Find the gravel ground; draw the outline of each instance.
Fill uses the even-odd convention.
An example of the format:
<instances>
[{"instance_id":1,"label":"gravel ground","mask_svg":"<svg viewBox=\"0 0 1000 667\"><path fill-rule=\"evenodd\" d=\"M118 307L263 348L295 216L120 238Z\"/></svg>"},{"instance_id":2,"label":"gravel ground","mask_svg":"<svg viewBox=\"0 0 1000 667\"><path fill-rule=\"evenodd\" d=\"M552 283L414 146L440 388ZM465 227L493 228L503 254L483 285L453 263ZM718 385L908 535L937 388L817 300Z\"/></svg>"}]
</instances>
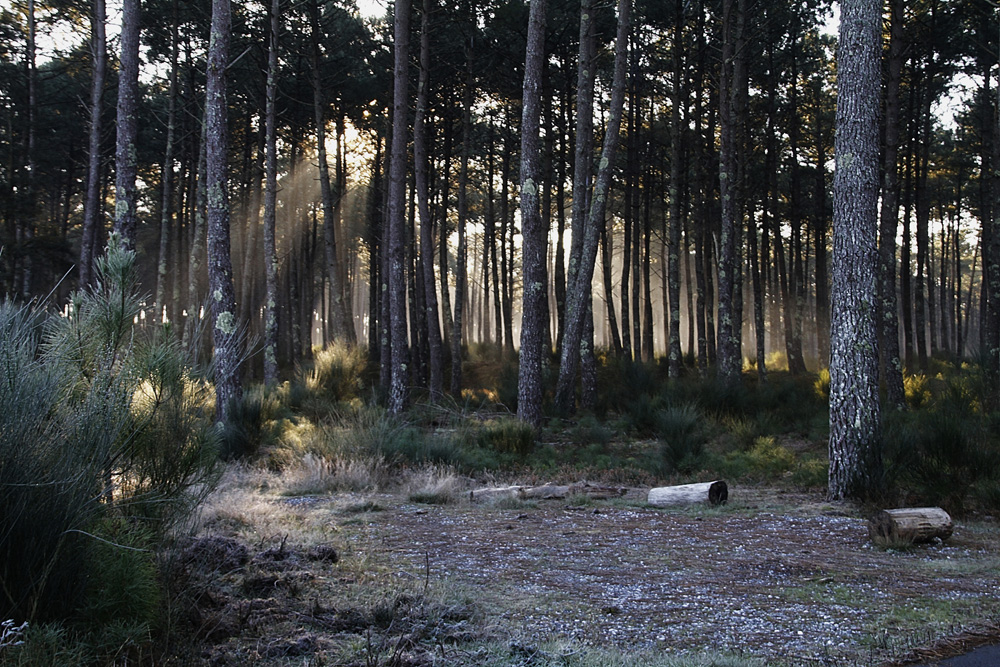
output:
<instances>
[{"instance_id":1,"label":"gravel ground","mask_svg":"<svg viewBox=\"0 0 1000 667\"><path fill-rule=\"evenodd\" d=\"M708 650L732 652L801 664L867 662L899 657L909 646L927 640L922 632L956 631L970 622L969 611L979 608L985 616L997 613L999 592L996 526L973 530L959 526L949 543L903 551L887 551L870 546L866 523L848 508L825 504L807 496L780 498L783 509L768 508L771 500L744 489L749 498L722 509L664 510L619 504L572 507L563 502L544 501L533 507L508 509L461 506L426 507L411 505L369 516L364 536L406 576L447 578L480 588L485 594L507 602L495 611L504 624L519 630L519 641L536 642L559 638L596 646L614 645L623 649Z\"/></svg>"},{"instance_id":2,"label":"gravel ground","mask_svg":"<svg viewBox=\"0 0 1000 667\"><path fill-rule=\"evenodd\" d=\"M643 505L644 493L637 489L621 500L575 504L571 501L417 504L393 495L276 497L264 490L230 503L180 548L178 609L187 609L191 646L162 664L267 665L305 664L430 666L449 663L443 645L472 646L485 641L512 650L535 646L614 647L629 665L628 655L723 654L758 658L775 665L872 665L913 663L969 650L968 637L987 642L1000 616L1000 529L992 519L957 523L954 536L945 543L898 551L878 549L869 543L866 522L852 507L827 503L821 497L762 489L731 488L729 505L719 508L656 509ZM472 599L473 606L431 628L414 610L422 590L454 590L453 599ZM541 664L528 660L495 660L491 664Z\"/></svg>"}]
</instances>

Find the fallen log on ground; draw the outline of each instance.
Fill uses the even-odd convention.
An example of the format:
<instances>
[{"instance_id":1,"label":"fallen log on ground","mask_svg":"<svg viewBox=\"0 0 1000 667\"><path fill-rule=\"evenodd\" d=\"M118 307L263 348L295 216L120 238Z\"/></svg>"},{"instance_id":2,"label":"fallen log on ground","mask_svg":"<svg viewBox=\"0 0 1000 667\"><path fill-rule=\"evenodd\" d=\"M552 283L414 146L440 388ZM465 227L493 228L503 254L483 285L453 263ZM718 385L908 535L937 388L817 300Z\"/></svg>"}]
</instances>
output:
<instances>
[{"instance_id":1,"label":"fallen log on ground","mask_svg":"<svg viewBox=\"0 0 1000 667\"><path fill-rule=\"evenodd\" d=\"M664 506L704 503L715 505L725 504L728 499L728 488L725 481L718 480L709 482L654 488L649 491L647 501L649 505Z\"/></svg>"},{"instance_id":2,"label":"fallen log on ground","mask_svg":"<svg viewBox=\"0 0 1000 667\"><path fill-rule=\"evenodd\" d=\"M937 507L925 507L923 508L909 508L882 510L869 519L868 527L871 541L883 545L928 543L936 539L947 540L953 533L952 519L946 511Z\"/></svg>"},{"instance_id":3,"label":"fallen log on ground","mask_svg":"<svg viewBox=\"0 0 1000 667\"><path fill-rule=\"evenodd\" d=\"M569 485L558 485L549 483L537 486L521 486L493 487L471 490L469 500L476 501L492 500L504 498L513 498L537 500L542 499L563 499L573 496L586 496L595 500L604 500L624 496L626 492L626 488L605 486L594 484L585 481Z\"/></svg>"},{"instance_id":4,"label":"fallen log on ground","mask_svg":"<svg viewBox=\"0 0 1000 667\"><path fill-rule=\"evenodd\" d=\"M489 487L471 490L469 496L471 501L484 501L518 497L519 493L522 488L521 486L508 486L504 487Z\"/></svg>"}]
</instances>

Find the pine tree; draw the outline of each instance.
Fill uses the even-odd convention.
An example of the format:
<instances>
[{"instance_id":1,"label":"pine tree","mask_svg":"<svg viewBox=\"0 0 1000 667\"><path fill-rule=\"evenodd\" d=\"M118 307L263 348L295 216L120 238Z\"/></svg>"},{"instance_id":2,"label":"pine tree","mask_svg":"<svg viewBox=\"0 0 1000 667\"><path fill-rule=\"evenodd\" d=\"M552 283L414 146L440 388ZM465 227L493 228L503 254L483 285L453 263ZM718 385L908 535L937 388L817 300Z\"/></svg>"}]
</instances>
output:
<instances>
[{"instance_id":1,"label":"pine tree","mask_svg":"<svg viewBox=\"0 0 1000 667\"><path fill-rule=\"evenodd\" d=\"M829 492L830 499L865 498L877 492L882 482L877 327L879 309L877 301L877 204L879 181L879 131L881 4L878 0L844 0L841 4L841 22L837 61L838 93L836 119L832 277Z\"/></svg>"}]
</instances>

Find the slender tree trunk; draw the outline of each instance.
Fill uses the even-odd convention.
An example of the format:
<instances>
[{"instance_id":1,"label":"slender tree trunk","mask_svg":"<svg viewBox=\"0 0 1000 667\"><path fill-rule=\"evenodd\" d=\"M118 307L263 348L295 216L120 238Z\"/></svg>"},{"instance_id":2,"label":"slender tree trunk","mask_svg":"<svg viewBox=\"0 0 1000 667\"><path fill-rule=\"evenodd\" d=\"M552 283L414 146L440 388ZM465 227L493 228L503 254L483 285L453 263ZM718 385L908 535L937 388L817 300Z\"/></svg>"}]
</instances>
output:
<instances>
[{"instance_id":1,"label":"slender tree trunk","mask_svg":"<svg viewBox=\"0 0 1000 667\"><path fill-rule=\"evenodd\" d=\"M454 327L452 337L452 354L451 393L456 396L460 394L462 381L462 349L464 325L464 317L468 292L467 285L467 243L466 232L468 212L468 191L469 163L472 147L472 131L473 77L471 55L472 44L468 44L466 80L463 93L462 148L460 163L458 203L458 244L456 262L456 278ZM475 15L470 16L470 30L474 27Z\"/></svg>"},{"instance_id":2,"label":"slender tree trunk","mask_svg":"<svg viewBox=\"0 0 1000 667\"><path fill-rule=\"evenodd\" d=\"M613 234L608 234L606 226L601 230L600 239L602 258L602 269L608 324L612 340L612 346L615 356L624 354L631 359L631 352L623 347L624 343L623 338L629 336L627 322L623 328L620 336L614 302L614 289L612 272L613 256L612 246ZM623 318L627 317L627 295L623 286L622 303ZM623 277L622 281L623 285L626 279Z\"/></svg>"},{"instance_id":3,"label":"slender tree trunk","mask_svg":"<svg viewBox=\"0 0 1000 667\"><path fill-rule=\"evenodd\" d=\"M391 347L391 380L389 398L389 411L394 414L400 414L406 409L408 402L408 352L404 263L404 253L407 155L408 99L407 83L408 77L410 0L402 0L395 5L394 36L394 81L392 153L390 169L388 225L388 273L387 280L390 306L389 311Z\"/></svg>"},{"instance_id":4,"label":"slender tree trunk","mask_svg":"<svg viewBox=\"0 0 1000 667\"><path fill-rule=\"evenodd\" d=\"M600 228L603 223L614 163L620 137L621 116L624 104L628 38L630 25L631 0L618 0L618 32L616 38L614 75L608 120L598 173L596 179L589 212L585 225L579 265L568 294L566 331L561 352L561 362L556 393L556 407L565 414L572 408L576 373L584 330L584 321L588 315L592 281ZM586 12L587 0L583 0ZM590 63L581 63L582 68Z\"/></svg>"},{"instance_id":5,"label":"slender tree trunk","mask_svg":"<svg viewBox=\"0 0 1000 667\"><path fill-rule=\"evenodd\" d=\"M155 300L156 318L163 318L165 313L168 276L169 245L173 216L173 191L175 140L177 117L179 42L178 9L179 0L173 0L172 6L170 66L168 97L167 130L163 166L161 172L161 202L159 246ZM175 247L176 254L180 249Z\"/></svg>"},{"instance_id":6,"label":"slender tree trunk","mask_svg":"<svg viewBox=\"0 0 1000 667\"><path fill-rule=\"evenodd\" d=\"M814 136L816 153L815 180L814 196L816 201L814 220L814 229L816 304L817 348L820 368L828 368L830 351L829 347L830 315L828 262L827 257L827 232L828 228L827 207L826 164L828 157L824 140L821 106L821 91L818 83L814 88L816 106Z\"/></svg>"},{"instance_id":7,"label":"slender tree trunk","mask_svg":"<svg viewBox=\"0 0 1000 667\"><path fill-rule=\"evenodd\" d=\"M281 0L272 0L270 11L270 26L268 62L265 97L265 183L263 245L265 273L264 337L263 342L265 386L274 386L278 380L277 348L278 342L277 295L277 283L278 263L276 248L277 156L276 133L276 103Z\"/></svg>"},{"instance_id":8,"label":"slender tree trunk","mask_svg":"<svg viewBox=\"0 0 1000 667\"><path fill-rule=\"evenodd\" d=\"M652 250L651 252L652 236L651 201L653 192L652 181L652 176L647 170L645 178L643 213L643 226L644 230L642 271L643 287L642 336L641 348L643 361L652 362L654 357L653 310L651 267ZM664 308L665 317L669 305Z\"/></svg>"},{"instance_id":9,"label":"slender tree trunk","mask_svg":"<svg viewBox=\"0 0 1000 667\"><path fill-rule=\"evenodd\" d=\"M518 387L518 415L520 419L537 427L541 424L543 416L541 408L543 395L542 373L547 291L547 222L542 220L539 209L539 145L542 77L545 57L544 47L546 0L531 0L522 104L520 185L523 247L522 261L524 281L522 297L522 317Z\"/></svg>"},{"instance_id":10,"label":"slender tree trunk","mask_svg":"<svg viewBox=\"0 0 1000 667\"><path fill-rule=\"evenodd\" d=\"M134 250L136 246L136 230L138 221L136 180L137 174L137 150L139 89L138 84L139 62L140 0L122 0L122 26L120 36L121 51L118 84L116 168L116 196L114 229L121 239L124 248Z\"/></svg>"},{"instance_id":11,"label":"slender tree trunk","mask_svg":"<svg viewBox=\"0 0 1000 667\"><path fill-rule=\"evenodd\" d=\"M766 354L765 335L766 329L765 325L764 298L761 271L758 252L758 232L755 217L752 213L748 218L747 239L753 295L756 360L759 384L767 383Z\"/></svg>"},{"instance_id":12,"label":"slender tree trunk","mask_svg":"<svg viewBox=\"0 0 1000 667\"><path fill-rule=\"evenodd\" d=\"M929 283L930 278L929 271L931 255L929 249L930 193L928 189L929 151L932 94L926 89L922 91L921 117L919 121L919 129L915 130L919 139L914 148L913 158L916 164L915 200L917 260L914 293L915 326L918 364L922 371L926 372L928 368L928 325L929 315L933 312L932 289ZM928 86L931 82L931 75L925 70L923 80Z\"/></svg>"},{"instance_id":13,"label":"slender tree trunk","mask_svg":"<svg viewBox=\"0 0 1000 667\"><path fill-rule=\"evenodd\" d=\"M834 181L833 309L831 325L830 448L829 497L835 499L872 497L882 486L876 307L873 301L877 292L877 207L879 160L879 122L881 7L880 0L842 0L839 49L837 56L838 85L835 157L837 165Z\"/></svg>"},{"instance_id":14,"label":"slender tree trunk","mask_svg":"<svg viewBox=\"0 0 1000 667\"><path fill-rule=\"evenodd\" d=\"M898 226L900 183L898 161L899 141L900 103L899 93L903 60L903 0L890 0L890 35L886 89L885 142L884 159L884 180L880 219L880 243L879 247L880 267L880 356L881 376L887 392L887 405L893 409L902 409L905 405L905 399L899 343L899 320L896 287L896 238Z\"/></svg>"},{"instance_id":15,"label":"slender tree trunk","mask_svg":"<svg viewBox=\"0 0 1000 667\"><path fill-rule=\"evenodd\" d=\"M32 292L33 258L28 245L35 234L37 163L36 136L37 132L37 92L38 84L36 46L36 29L35 4L34 0L27 0L27 12L28 30L26 48L26 67L28 94L25 157L26 166L24 199L26 206L22 220L16 223L20 258L19 265L21 269L20 284L22 298L26 301L31 298Z\"/></svg>"},{"instance_id":16,"label":"slender tree trunk","mask_svg":"<svg viewBox=\"0 0 1000 667\"><path fill-rule=\"evenodd\" d=\"M201 311L203 266L206 244L206 223L205 219L207 198L206 180L207 168L207 112L201 125L196 190L193 205L194 223L192 227L192 237L189 243L190 247L188 269L188 317L185 323L183 342L192 349L199 348L202 316Z\"/></svg>"},{"instance_id":17,"label":"slender tree trunk","mask_svg":"<svg viewBox=\"0 0 1000 667\"><path fill-rule=\"evenodd\" d=\"M720 84L720 196L722 207L721 231L719 247L718 282L719 287L717 365L719 379L726 385L738 382L741 371L741 358L738 329L741 323L735 321L736 299L741 298L736 277L738 262L737 242L742 227L738 160L740 119L737 111L738 63L743 55L737 53L736 44L742 29L738 22L744 13L734 8L735 0L723 0L723 39Z\"/></svg>"},{"instance_id":18,"label":"slender tree trunk","mask_svg":"<svg viewBox=\"0 0 1000 667\"><path fill-rule=\"evenodd\" d=\"M102 163L101 155L102 113L102 100L107 68L106 16L104 0L93 0L92 11L92 30L91 43L93 70L91 83L89 139L87 185L81 241L81 252L79 268L79 286L86 289L91 283L95 248L99 235L99 228L103 226L103 213L100 199Z\"/></svg>"},{"instance_id":19,"label":"slender tree trunk","mask_svg":"<svg viewBox=\"0 0 1000 667\"><path fill-rule=\"evenodd\" d=\"M227 133L226 72L228 61L231 15L230 0L212 0L211 44L208 55L206 86L206 162L209 274L212 297L213 335L215 350L216 413L218 421L229 423L232 406L240 400L242 392L239 374L240 352L240 333L237 319L230 253L228 187L227 180L228 140Z\"/></svg>"},{"instance_id":20,"label":"slender tree trunk","mask_svg":"<svg viewBox=\"0 0 1000 667\"><path fill-rule=\"evenodd\" d=\"M911 214L913 199L913 167L912 152L908 150L904 158L903 172L905 177L905 190L901 188L901 193L903 197L903 227L900 252L900 295L901 299L905 366L913 370L915 352L913 322L913 298L911 260ZM911 88L909 95L909 117L913 119L914 109L914 92ZM912 136L907 143L912 146Z\"/></svg>"},{"instance_id":21,"label":"slender tree trunk","mask_svg":"<svg viewBox=\"0 0 1000 667\"><path fill-rule=\"evenodd\" d=\"M429 362L429 388L432 399L436 399L443 394L443 372L444 360L442 348L442 336L439 321L436 281L434 274L434 253L433 230L429 201L427 134L426 117L429 93L430 49L430 16L432 8L432 0L423 0L421 20L420 67L414 123L414 156L416 193L420 227L420 254L428 332Z\"/></svg>"},{"instance_id":22,"label":"slender tree trunk","mask_svg":"<svg viewBox=\"0 0 1000 667\"><path fill-rule=\"evenodd\" d=\"M670 378L679 378L681 369L680 320L680 276L679 272L681 229L681 204L680 199L681 177L681 109L684 71L682 66L681 49L684 21L684 0L675 0L676 21L674 28L674 47L672 51L673 81L670 138L669 213L668 251L666 271L668 275L669 305L668 374ZM688 277L689 343L691 348L691 334L693 321L691 316L690 280L687 247L683 259Z\"/></svg>"},{"instance_id":23,"label":"slender tree trunk","mask_svg":"<svg viewBox=\"0 0 1000 667\"><path fill-rule=\"evenodd\" d=\"M323 232L325 264L330 294L329 310L331 318L333 336L337 339L353 343L353 327L344 306L343 288L337 250L337 231L335 227L334 207L341 204L334 202L326 150L326 136L327 132L322 78L320 70L321 64L320 44L323 38L320 28L318 0L311 0L307 6L311 30L310 78L313 95L313 108L317 155L323 214ZM338 201L343 194L337 191L336 196Z\"/></svg>"}]
</instances>

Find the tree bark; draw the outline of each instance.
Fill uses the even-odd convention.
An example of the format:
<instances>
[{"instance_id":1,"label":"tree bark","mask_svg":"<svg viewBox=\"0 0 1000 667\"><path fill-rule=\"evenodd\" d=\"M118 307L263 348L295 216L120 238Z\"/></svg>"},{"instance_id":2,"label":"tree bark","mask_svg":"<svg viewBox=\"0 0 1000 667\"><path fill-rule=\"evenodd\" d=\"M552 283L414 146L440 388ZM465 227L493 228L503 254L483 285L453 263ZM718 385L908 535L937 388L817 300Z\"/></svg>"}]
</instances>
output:
<instances>
[{"instance_id":1,"label":"tree bark","mask_svg":"<svg viewBox=\"0 0 1000 667\"><path fill-rule=\"evenodd\" d=\"M408 353L404 259L405 221L408 119L408 75L410 0L401 0L395 4L394 30L393 129L388 208L388 283L391 359L382 361L391 363L389 395L389 411L394 414L401 414L408 405Z\"/></svg>"},{"instance_id":2,"label":"tree bark","mask_svg":"<svg viewBox=\"0 0 1000 667\"><path fill-rule=\"evenodd\" d=\"M167 306L168 259L170 242L171 224L173 220L173 194L175 139L177 120L179 33L178 0L173 0L172 7L170 65L168 100L166 146L164 152L164 160L161 172L161 185L162 191L161 200L159 246L155 300L156 318L165 317L165 310ZM176 254L180 249L175 247Z\"/></svg>"},{"instance_id":3,"label":"tree bark","mask_svg":"<svg viewBox=\"0 0 1000 667\"><path fill-rule=\"evenodd\" d=\"M681 369L680 320L680 275L679 271L681 236L681 208L680 199L681 177L681 115L683 70L681 56L681 43L684 21L684 9L683 0L675 0L676 22L674 28L674 47L672 51L673 81L670 134L669 221L667 266L669 297L668 374L670 378L679 378ZM690 315L691 304L689 283L688 301L689 315L689 335L692 322ZM688 253L684 252L684 262L688 262Z\"/></svg>"},{"instance_id":4,"label":"tree bark","mask_svg":"<svg viewBox=\"0 0 1000 667\"><path fill-rule=\"evenodd\" d=\"M948 513L937 507L926 507L885 510L880 511L869 519L868 527L870 539L876 543L890 546L901 544L914 544L930 542L937 539L946 540L953 534L953 523Z\"/></svg>"},{"instance_id":5,"label":"tree bark","mask_svg":"<svg viewBox=\"0 0 1000 667\"><path fill-rule=\"evenodd\" d=\"M87 184L81 240L81 251L79 269L79 285L82 289L91 285L93 274L94 251L99 235L99 227L103 226L103 214L100 197L101 185L101 168L102 100L106 75L107 59L105 0L93 0L92 11L92 54L93 70L91 83L90 114Z\"/></svg>"},{"instance_id":6,"label":"tree bark","mask_svg":"<svg viewBox=\"0 0 1000 667\"><path fill-rule=\"evenodd\" d=\"M520 419L536 427L541 425L543 392L542 377L547 291L547 223L542 220L539 208L539 143L541 107L541 92L545 53L544 45L546 16L546 0L531 0L530 7L522 104L520 186L523 247L522 252L523 289L517 412Z\"/></svg>"},{"instance_id":7,"label":"tree bark","mask_svg":"<svg viewBox=\"0 0 1000 667\"><path fill-rule=\"evenodd\" d=\"M720 381L728 385L738 383L741 371L741 352L739 348L739 322L735 321L736 299L740 297L736 276L738 264L736 244L741 235L739 231L742 227L739 174L739 119L736 102L739 86L737 64L742 55L737 52L736 43L742 30L739 22L743 12L734 9L734 0L723 0L723 34L722 57L719 92L720 96L719 144L720 166L720 195L722 216L718 263L718 315L717 370Z\"/></svg>"},{"instance_id":8,"label":"tree bark","mask_svg":"<svg viewBox=\"0 0 1000 667\"><path fill-rule=\"evenodd\" d=\"M120 236L123 247L133 251L136 247L136 230L138 221L136 180L138 155L137 150L139 89L138 84L139 64L140 0L122 0L122 26L120 36L121 49L118 89L116 148L116 196L114 230Z\"/></svg>"},{"instance_id":9,"label":"tree bark","mask_svg":"<svg viewBox=\"0 0 1000 667\"><path fill-rule=\"evenodd\" d=\"M903 62L903 0L890 0L890 35L886 89L885 144L884 157L884 180L880 220L880 243L879 247L880 267L880 367L887 394L887 405L894 409L902 409L905 405L905 400L899 342L899 320L896 287L896 238L898 226L900 183L898 167L900 104L899 92Z\"/></svg>"},{"instance_id":10,"label":"tree bark","mask_svg":"<svg viewBox=\"0 0 1000 667\"><path fill-rule=\"evenodd\" d=\"M270 11L270 28L267 75L265 97L265 177L263 247L265 271L265 294L263 350L264 358L264 380L266 386L274 386L278 380L277 346L278 342L277 295L277 284L278 262L276 248L277 156L276 133L276 103L281 0L272 0Z\"/></svg>"},{"instance_id":11,"label":"tree bark","mask_svg":"<svg viewBox=\"0 0 1000 667\"><path fill-rule=\"evenodd\" d=\"M455 312L451 344L452 367L450 389L451 393L456 396L460 395L462 382L462 347L464 335L466 303L468 296L467 281L467 242L466 233L468 213L469 164L472 148L472 108L474 99L473 90L474 84L472 67L471 40L467 47L466 78L463 91L462 144L459 173L459 187L457 207L458 227L458 244L456 262ZM474 12L469 18L469 29L474 31L476 18Z\"/></svg>"},{"instance_id":12,"label":"tree bark","mask_svg":"<svg viewBox=\"0 0 1000 667\"><path fill-rule=\"evenodd\" d=\"M240 332L237 319L230 253L229 212L227 175L228 153L226 85L231 19L230 0L212 0L211 44L208 55L206 86L206 162L209 275L213 316L213 335L215 351L216 414L218 421L229 423L232 406L241 398L242 391L239 376L240 348Z\"/></svg>"},{"instance_id":13,"label":"tree bark","mask_svg":"<svg viewBox=\"0 0 1000 667\"><path fill-rule=\"evenodd\" d=\"M598 172L588 214L583 229L579 265L571 281L571 288L568 292L565 335L561 352L561 362L556 391L556 405L561 412L567 413L572 409L575 380L584 331L584 321L590 310L591 290L600 226L603 225L613 166L620 138L619 134L624 103L628 39L630 22L631 0L618 0L618 32L616 38L614 75L608 120ZM589 11L589 0L583 0L583 12ZM588 67L591 63L581 63L581 67ZM583 175L577 172L577 179Z\"/></svg>"},{"instance_id":14,"label":"tree bark","mask_svg":"<svg viewBox=\"0 0 1000 667\"><path fill-rule=\"evenodd\" d=\"M354 330L344 306L343 288L337 250L337 231L335 227L334 207L340 205L341 192L336 193L337 200L335 204L327 159L325 105L320 67L321 63L320 45L322 38L320 27L318 0L311 0L308 5L309 18L311 30L310 80L313 94L314 125L323 214L323 235L325 264L330 293L329 308L334 338L354 344Z\"/></svg>"},{"instance_id":15,"label":"tree bark","mask_svg":"<svg viewBox=\"0 0 1000 667\"><path fill-rule=\"evenodd\" d=\"M838 499L871 497L883 485L880 440L880 421L876 303L872 303L877 293L877 206L879 159L879 123L881 7L879 0L842 0L840 38L837 56L838 88L835 149L833 275L831 332L830 439L829 498Z\"/></svg>"},{"instance_id":16,"label":"tree bark","mask_svg":"<svg viewBox=\"0 0 1000 667\"><path fill-rule=\"evenodd\" d=\"M434 266L433 226L429 202L428 160L426 115L429 95L430 49L430 15L432 7L431 0L423 0L421 20L421 35L419 61L420 67L414 123L414 140L413 144L416 194L420 228L420 260L423 282L427 325L429 380L430 397L435 400L443 395L443 371L444 361Z\"/></svg>"}]
</instances>

